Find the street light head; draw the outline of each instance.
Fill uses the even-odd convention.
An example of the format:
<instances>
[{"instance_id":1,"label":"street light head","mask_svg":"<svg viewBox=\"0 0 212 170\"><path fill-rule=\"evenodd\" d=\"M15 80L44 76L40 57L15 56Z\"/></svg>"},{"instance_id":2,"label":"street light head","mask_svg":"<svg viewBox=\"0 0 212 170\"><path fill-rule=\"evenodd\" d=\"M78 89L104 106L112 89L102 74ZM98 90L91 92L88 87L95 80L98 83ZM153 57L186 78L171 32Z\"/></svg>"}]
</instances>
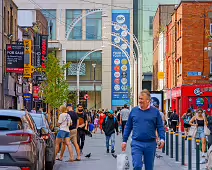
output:
<instances>
[{"instance_id":1,"label":"street light head","mask_svg":"<svg viewBox=\"0 0 212 170\"><path fill-rule=\"evenodd\" d=\"M105 46L103 45L100 47L105 48Z\"/></svg>"},{"instance_id":2,"label":"street light head","mask_svg":"<svg viewBox=\"0 0 212 170\"><path fill-rule=\"evenodd\" d=\"M107 13L105 11L102 15L102 17L108 17Z\"/></svg>"},{"instance_id":3,"label":"street light head","mask_svg":"<svg viewBox=\"0 0 212 170\"><path fill-rule=\"evenodd\" d=\"M96 65L94 62L92 65L95 69Z\"/></svg>"}]
</instances>

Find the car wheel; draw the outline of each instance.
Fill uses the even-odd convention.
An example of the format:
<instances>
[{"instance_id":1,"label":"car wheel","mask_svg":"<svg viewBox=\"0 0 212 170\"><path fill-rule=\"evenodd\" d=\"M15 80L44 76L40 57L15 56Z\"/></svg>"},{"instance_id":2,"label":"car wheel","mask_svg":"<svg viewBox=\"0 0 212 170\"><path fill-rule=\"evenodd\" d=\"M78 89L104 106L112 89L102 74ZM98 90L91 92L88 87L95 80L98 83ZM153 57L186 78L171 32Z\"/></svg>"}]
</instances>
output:
<instances>
[{"instance_id":1,"label":"car wheel","mask_svg":"<svg viewBox=\"0 0 212 170\"><path fill-rule=\"evenodd\" d=\"M53 161L51 162L46 162L46 170L53 170L54 162Z\"/></svg>"}]
</instances>

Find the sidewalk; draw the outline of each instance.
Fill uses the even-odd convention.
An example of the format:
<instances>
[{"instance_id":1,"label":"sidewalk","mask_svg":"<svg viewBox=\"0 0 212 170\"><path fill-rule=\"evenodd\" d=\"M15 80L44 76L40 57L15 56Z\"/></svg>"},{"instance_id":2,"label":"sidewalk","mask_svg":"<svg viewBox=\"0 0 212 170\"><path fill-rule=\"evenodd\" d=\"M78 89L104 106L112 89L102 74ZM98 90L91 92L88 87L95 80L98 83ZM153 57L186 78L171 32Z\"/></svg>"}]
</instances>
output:
<instances>
[{"instance_id":1,"label":"sidewalk","mask_svg":"<svg viewBox=\"0 0 212 170\"><path fill-rule=\"evenodd\" d=\"M195 139L193 139L192 142L192 169L195 170L196 170L196 152L195 145L196 147ZM177 163L181 164L182 152L182 136L180 132L179 137L179 146L178 144L179 150L179 162ZM186 140L185 143L185 164L184 169L188 169L188 165L187 167L188 161L188 140ZM175 161L175 155L176 155L175 152L175 134L173 137L174 141L173 146L173 156L174 158L170 158L170 136L169 139L169 155L168 157L174 161ZM200 169L205 169L206 165L207 164L200 164ZM203 158L201 156L201 151L200 154L200 162ZM167 153L163 153L164 156Z\"/></svg>"},{"instance_id":2,"label":"sidewalk","mask_svg":"<svg viewBox=\"0 0 212 170\"><path fill-rule=\"evenodd\" d=\"M68 151L66 150L65 156L63 162L58 161L56 163L54 170L64 170L68 169L72 170L84 170L82 169L91 170L106 170L110 169L112 170L116 170L116 159L114 159L111 155L106 153L105 142L105 136L101 134L94 134L92 138L87 137L86 139L84 152L83 150L84 155L91 153L91 158L86 158L82 155L82 161L80 162L68 163L64 162L64 161L68 159ZM180 163L175 163L174 159L171 159L160 151L157 151L157 154L164 156L161 159L155 158L155 170L184 170L184 167L180 166ZM116 136L116 154L122 153L121 152L121 134L118 136ZM129 145L128 148L127 153L129 154L130 162L130 170L132 170L132 163L130 154L131 150Z\"/></svg>"}]
</instances>

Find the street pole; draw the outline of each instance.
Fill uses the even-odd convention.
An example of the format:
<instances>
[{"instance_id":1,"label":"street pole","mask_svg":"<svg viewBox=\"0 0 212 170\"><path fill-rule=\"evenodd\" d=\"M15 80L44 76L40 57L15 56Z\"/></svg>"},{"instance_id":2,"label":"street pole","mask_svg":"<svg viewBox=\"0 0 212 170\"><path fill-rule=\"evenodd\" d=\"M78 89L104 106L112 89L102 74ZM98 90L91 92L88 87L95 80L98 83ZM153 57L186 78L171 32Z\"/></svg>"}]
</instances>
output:
<instances>
[{"instance_id":1,"label":"street pole","mask_svg":"<svg viewBox=\"0 0 212 170\"><path fill-rule=\"evenodd\" d=\"M95 84L96 80L96 64L92 64L92 65L94 69L94 100L95 106L94 104L96 110L96 82Z\"/></svg>"}]
</instances>

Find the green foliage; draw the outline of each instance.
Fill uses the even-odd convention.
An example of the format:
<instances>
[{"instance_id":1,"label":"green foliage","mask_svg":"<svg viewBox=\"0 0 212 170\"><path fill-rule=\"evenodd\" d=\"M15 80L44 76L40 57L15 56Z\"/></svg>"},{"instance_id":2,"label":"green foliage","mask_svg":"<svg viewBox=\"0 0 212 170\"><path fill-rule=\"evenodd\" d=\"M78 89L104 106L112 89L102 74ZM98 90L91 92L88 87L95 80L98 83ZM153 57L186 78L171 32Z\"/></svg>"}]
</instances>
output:
<instances>
[{"instance_id":1,"label":"green foliage","mask_svg":"<svg viewBox=\"0 0 212 170\"><path fill-rule=\"evenodd\" d=\"M133 107L134 103L134 97L133 92L133 88L128 87L128 94L129 102L125 103Z\"/></svg>"},{"instance_id":2,"label":"green foliage","mask_svg":"<svg viewBox=\"0 0 212 170\"><path fill-rule=\"evenodd\" d=\"M77 95L76 91L73 91L69 93L67 103L72 104L75 106L77 105Z\"/></svg>"},{"instance_id":3,"label":"green foliage","mask_svg":"<svg viewBox=\"0 0 212 170\"><path fill-rule=\"evenodd\" d=\"M41 94L47 104L48 103L53 109L58 108L66 102L67 102L68 98L69 90L69 86L65 78L65 71L70 65L70 63L69 63L62 65L61 64L59 59L55 57L55 52L53 52L49 54L47 59L46 62L46 72L45 70L46 77L46 81L43 82L41 86L41 88L42 94Z\"/></svg>"}]
</instances>

